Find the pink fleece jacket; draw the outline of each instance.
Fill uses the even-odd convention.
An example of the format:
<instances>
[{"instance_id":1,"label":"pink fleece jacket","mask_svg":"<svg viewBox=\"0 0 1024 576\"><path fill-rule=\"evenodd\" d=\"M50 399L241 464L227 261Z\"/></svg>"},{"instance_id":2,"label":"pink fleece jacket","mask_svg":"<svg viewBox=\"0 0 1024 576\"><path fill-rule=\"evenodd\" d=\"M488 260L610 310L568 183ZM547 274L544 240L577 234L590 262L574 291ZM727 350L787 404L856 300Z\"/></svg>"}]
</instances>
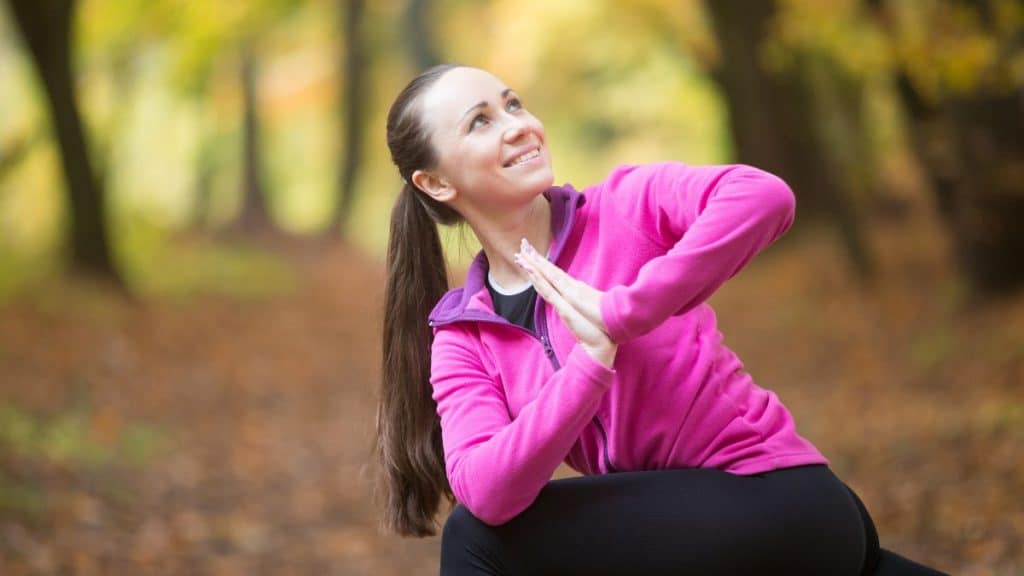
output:
<instances>
[{"instance_id":1,"label":"pink fleece jacket","mask_svg":"<svg viewBox=\"0 0 1024 576\"><path fill-rule=\"evenodd\" d=\"M723 345L714 312L704 300L791 226L795 199L787 184L772 174L745 165L693 166L672 162L616 168L603 182L579 192L567 185L543 192L553 208L550 260L573 276L605 292L600 309L611 338L619 344L613 368L608 370L582 349L551 306L537 299L534 333L496 316L485 282L489 262L482 250L473 261L463 287L445 293L428 318L433 330L431 383L440 419L448 480L457 499L485 523L501 525L529 506L563 460L582 474L674 468L710 467L744 475L805 464L829 463L811 443L798 434L791 415L775 394L756 385L735 354Z\"/></svg>"}]
</instances>

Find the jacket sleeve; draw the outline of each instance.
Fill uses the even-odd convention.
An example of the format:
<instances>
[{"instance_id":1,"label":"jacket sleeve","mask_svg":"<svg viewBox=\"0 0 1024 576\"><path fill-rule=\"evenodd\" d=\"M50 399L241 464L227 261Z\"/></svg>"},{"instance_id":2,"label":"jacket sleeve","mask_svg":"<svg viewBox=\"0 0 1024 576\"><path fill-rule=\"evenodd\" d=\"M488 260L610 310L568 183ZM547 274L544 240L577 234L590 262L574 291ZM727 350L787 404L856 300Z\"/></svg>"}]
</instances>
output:
<instances>
[{"instance_id":1,"label":"jacket sleeve","mask_svg":"<svg viewBox=\"0 0 1024 576\"><path fill-rule=\"evenodd\" d=\"M601 314L611 338L620 343L647 333L671 316L686 312L706 300L720 285L733 276L759 252L781 236L793 224L795 205L794 195L788 185L775 175L746 165L692 166L674 162L620 167L603 183L602 202L666 252L644 263L632 284L615 286L608 290L600 303Z\"/></svg>"},{"instance_id":2,"label":"jacket sleeve","mask_svg":"<svg viewBox=\"0 0 1024 576\"><path fill-rule=\"evenodd\" d=\"M552 375L535 398L523 407L515 420L511 419L504 395L498 384L487 374L475 349L476 343L468 328L452 325L435 331L431 363L431 382L440 420L448 479L456 499L486 524L495 525L507 522L529 506L566 456L582 430L596 412L601 398L610 385L615 373L595 360L577 344L570 352L563 366Z\"/></svg>"}]
</instances>

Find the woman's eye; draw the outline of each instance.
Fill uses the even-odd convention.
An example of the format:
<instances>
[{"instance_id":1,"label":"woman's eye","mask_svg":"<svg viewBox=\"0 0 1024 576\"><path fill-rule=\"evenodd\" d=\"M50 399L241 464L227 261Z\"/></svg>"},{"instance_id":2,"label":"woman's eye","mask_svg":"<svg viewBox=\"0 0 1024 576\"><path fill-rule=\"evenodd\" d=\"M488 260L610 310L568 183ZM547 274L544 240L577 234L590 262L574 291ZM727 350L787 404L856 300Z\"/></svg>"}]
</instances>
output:
<instances>
[{"instance_id":1,"label":"woman's eye","mask_svg":"<svg viewBox=\"0 0 1024 576\"><path fill-rule=\"evenodd\" d=\"M523 106L521 101L517 98L513 98L508 101L507 108L510 110L517 110L522 109Z\"/></svg>"},{"instance_id":2,"label":"woman's eye","mask_svg":"<svg viewBox=\"0 0 1024 576\"><path fill-rule=\"evenodd\" d=\"M470 128L470 132L474 129L484 125L487 123L487 119L485 115L479 114L471 121Z\"/></svg>"}]
</instances>

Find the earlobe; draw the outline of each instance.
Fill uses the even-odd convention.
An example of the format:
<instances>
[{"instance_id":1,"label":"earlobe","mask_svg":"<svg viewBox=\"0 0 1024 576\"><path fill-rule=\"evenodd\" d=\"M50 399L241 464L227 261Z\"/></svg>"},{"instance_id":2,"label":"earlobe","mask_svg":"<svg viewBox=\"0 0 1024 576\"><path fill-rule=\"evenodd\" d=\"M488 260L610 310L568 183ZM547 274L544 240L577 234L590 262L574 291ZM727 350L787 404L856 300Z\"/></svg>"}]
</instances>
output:
<instances>
[{"instance_id":1,"label":"earlobe","mask_svg":"<svg viewBox=\"0 0 1024 576\"><path fill-rule=\"evenodd\" d=\"M421 170L416 170L412 176L412 184L429 196L438 201L447 203L454 199L456 195L456 191L448 180L435 174Z\"/></svg>"}]
</instances>

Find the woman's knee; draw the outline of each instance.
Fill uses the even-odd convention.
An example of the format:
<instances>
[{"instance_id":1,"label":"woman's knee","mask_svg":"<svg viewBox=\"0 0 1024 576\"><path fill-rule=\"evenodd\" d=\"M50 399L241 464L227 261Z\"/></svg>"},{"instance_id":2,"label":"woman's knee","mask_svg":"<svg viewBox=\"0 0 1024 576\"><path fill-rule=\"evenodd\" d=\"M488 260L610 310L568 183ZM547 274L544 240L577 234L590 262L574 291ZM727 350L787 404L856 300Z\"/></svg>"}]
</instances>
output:
<instances>
[{"instance_id":1,"label":"woman's knee","mask_svg":"<svg viewBox=\"0 0 1024 576\"><path fill-rule=\"evenodd\" d=\"M442 529L441 552L442 574L502 574L506 573L502 559L500 541L494 527L488 525L474 516L465 506L459 504L450 513Z\"/></svg>"},{"instance_id":2,"label":"woman's knee","mask_svg":"<svg viewBox=\"0 0 1024 576\"><path fill-rule=\"evenodd\" d=\"M457 504L449 515L444 525L442 533L442 542L460 543L474 541L477 537L489 527L476 517L462 504Z\"/></svg>"}]
</instances>

